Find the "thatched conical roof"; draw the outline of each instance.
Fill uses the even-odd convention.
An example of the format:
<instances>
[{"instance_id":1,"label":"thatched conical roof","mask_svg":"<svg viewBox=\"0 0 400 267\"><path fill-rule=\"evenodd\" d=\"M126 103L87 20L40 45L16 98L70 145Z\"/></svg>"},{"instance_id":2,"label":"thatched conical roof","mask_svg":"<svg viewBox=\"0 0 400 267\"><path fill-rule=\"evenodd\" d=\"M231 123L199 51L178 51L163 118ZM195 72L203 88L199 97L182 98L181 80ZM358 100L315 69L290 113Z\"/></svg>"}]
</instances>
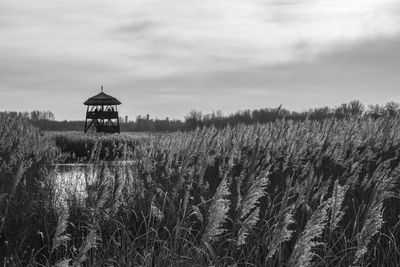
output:
<instances>
[{"instance_id":1,"label":"thatched conical roof","mask_svg":"<svg viewBox=\"0 0 400 267\"><path fill-rule=\"evenodd\" d=\"M121 103L120 101L113 97L103 92L103 87L101 87L102 92L90 98L84 102L84 105L120 105Z\"/></svg>"}]
</instances>

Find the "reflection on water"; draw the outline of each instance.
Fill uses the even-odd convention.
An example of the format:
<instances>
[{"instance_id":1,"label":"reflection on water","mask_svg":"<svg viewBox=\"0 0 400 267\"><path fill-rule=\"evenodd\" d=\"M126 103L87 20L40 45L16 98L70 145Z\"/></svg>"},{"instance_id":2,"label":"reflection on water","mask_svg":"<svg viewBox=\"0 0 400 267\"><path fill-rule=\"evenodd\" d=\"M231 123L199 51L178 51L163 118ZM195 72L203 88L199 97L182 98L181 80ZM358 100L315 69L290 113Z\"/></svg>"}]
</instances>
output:
<instances>
[{"instance_id":1,"label":"reflection on water","mask_svg":"<svg viewBox=\"0 0 400 267\"><path fill-rule=\"evenodd\" d=\"M98 164L80 164L59 164L55 165L56 181L57 192L59 197L61 201L65 201L69 196L74 195L82 198L86 196L86 191L87 187L91 185L102 167L102 165ZM121 161L117 162L110 162L105 164L108 169L113 173L116 171L120 171L127 166L133 163L130 161ZM123 175L126 172L119 172Z\"/></svg>"}]
</instances>

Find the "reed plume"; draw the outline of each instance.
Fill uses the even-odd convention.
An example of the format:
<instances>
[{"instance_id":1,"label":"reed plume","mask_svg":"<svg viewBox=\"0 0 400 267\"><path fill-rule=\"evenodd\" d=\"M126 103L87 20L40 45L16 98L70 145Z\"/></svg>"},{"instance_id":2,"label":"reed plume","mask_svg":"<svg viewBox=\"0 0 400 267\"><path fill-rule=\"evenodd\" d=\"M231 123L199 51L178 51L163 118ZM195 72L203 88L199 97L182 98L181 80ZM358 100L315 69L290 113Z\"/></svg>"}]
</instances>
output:
<instances>
[{"instance_id":1,"label":"reed plume","mask_svg":"<svg viewBox=\"0 0 400 267\"><path fill-rule=\"evenodd\" d=\"M337 227L344 215L344 211L342 210L342 206L345 196L346 193L349 187L348 185L342 186L339 184L338 180L336 180L334 186L333 192L330 201L331 218L330 219L330 231L333 232Z\"/></svg>"},{"instance_id":2,"label":"reed plume","mask_svg":"<svg viewBox=\"0 0 400 267\"><path fill-rule=\"evenodd\" d=\"M301 235L297 241L288 262L288 266L297 266L301 267L305 266L309 266L311 262L314 255L311 251L314 247L320 245L321 243L314 240L320 237L327 222L328 217L327 215L327 211L329 207L329 202L324 200L313 213L310 218L307 222L306 226Z\"/></svg>"},{"instance_id":3,"label":"reed plume","mask_svg":"<svg viewBox=\"0 0 400 267\"><path fill-rule=\"evenodd\" d=\"M385 176L379 180L375 186L371 202L367 212L365 221L361 230L357 235L357 248L356 250L353 264L355 265L360 263L364 255L368 250L368 246L374 236L379 232L382 227L384 223L383 216L383 204L384 200L392 196L392 191L396 184L396 176Z\"/></svg>"},{"instance_id":4,"label":"reed plume","mask_svg":"<svg viewBox=\"0 0 400 267\"><path fill-rule=\"evenodd\" d=\"M370 242L372 237L376 235L379 231L384 223L383 216L382 208L383 204L382 202L375 202L369 209L367 215L367 219L366 219L361 231L357 236L357 247L353 264L355 265L359 264L362 259L364 255L368 250L368 245Z\"/></svg>"},{"instance_id":5,"label":"reed plume","mask_svg":"<svg viewBox=\"0 0 400 267\"><path fill-rule=\"evenodd\" d=\"M264 173L256 178L253 182L248 191L246 195L243 199L239 209L240 214L239 219L241 223L241 226L238 234L237 245L239 247L245 244L245 240L249 232L249 230L253 228L257 223L259 219L259 207L257 207L260 198L266 194L266 188L268 184L267 173Z\"/></svg>"},{"instance_id":6,"label":"reed plume","mask_svg":"<svg viewBox=\"0 0 400 267\"><path fill-rule=\"evenodd\" d=\"M294 223L293 216L293 211L294 205L287 207L283 214L279 218L279 220L275 226L272 235L272 239L268 247L268 251L267 260L273 257L278 250L281 244L290 240L294 231L288 229L290 225Z\"/></svg>"},{"instance_id":7,"label":"reed plume","mask_svg":"<svg viewBox=\"0 0 400 267\"><path fill-rule=\"evenodd\" d=\"M67 209L64 209L59 217L57 226L56 231L53 238L52 243L51 253L52 253L60 246L64 244L70 240L70 235L65 233L67 227L69 214Z\"/></svg>"},{"instance_id":8,"label":"reed plume","mask_svg":"<svg viewBox=\"0 0 400 267\"><path fill-rule=\"evenodd\" d=\"M70 263L71 263L71 259L67 259L59 261L53 265L51 266L54 267L67 267L71 266Z\"/></svg>"},{"instance_id":9,"label":"reed plume","mask_svg":"<svg viewBox=\"0 0 400 267\"><path fill-rule=\"evenodd\" d=\"M219 235L223 233L227 229L223 229L222 226L224 222L228 216L227 214L229 209L230 201L226 197L230 195L228 188L227 182L227 178L225 176L219 185L215 194L208 213L208 222L203 235L202 238L203 241L208 243L208 242L217 240Z\"/></svg>"},{"instance_id":10,"label":"reed plume","mask_svg":"<svg viewBox=\"0 0 400 267\"><path fill-rule=\"evenodd\" d=\"M150 215L157 220L160 221L164 218L164 215L162 211L157 207L157 204L154 196L151 202L150 209Z\"/></svg>"},{"instance_id":11,"label":"reed plume","mask_svg":"<svg viewBox=\"0 0 400 267\"><path fill-rule=\"evenodd\" d=\"M97 246L97 242L98 238L95 230L93 229L91 229L80 247L76 256L73 261L73 266L81 266L82 263L88 259L87 255L90 249L94 248Z\"/></svg>"}]
</instances>

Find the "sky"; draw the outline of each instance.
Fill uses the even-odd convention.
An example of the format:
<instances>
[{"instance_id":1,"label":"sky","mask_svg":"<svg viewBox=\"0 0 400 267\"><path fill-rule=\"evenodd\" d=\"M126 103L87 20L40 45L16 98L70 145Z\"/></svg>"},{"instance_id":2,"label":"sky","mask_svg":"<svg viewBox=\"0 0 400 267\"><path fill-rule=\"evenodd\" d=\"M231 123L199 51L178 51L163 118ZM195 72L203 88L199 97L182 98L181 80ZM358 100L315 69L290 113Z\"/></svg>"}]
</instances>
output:
<instances>
[{"instance_id":1,"label":"sky","mask_svg":"<svg viewBox=\"0 0 400 267\"><path fill-rule=\"evenodd\" d=\"M119 114L133 119L138 115L150 114L152 118L183 118L191 109L200 110L204 113L221 110L225 115L238 110L283 106L288 109L301 111L313 107L334 106L357 99L366 104L381 104L391 101L400 102L400 2L396 0L170 0L84 0L0 0L0 110L14 111L51 110L58 120L71 120L84 119L86 109L82 102L98 93L102 84L104 91L122 101Z\"/></svg>"}]
</instances>

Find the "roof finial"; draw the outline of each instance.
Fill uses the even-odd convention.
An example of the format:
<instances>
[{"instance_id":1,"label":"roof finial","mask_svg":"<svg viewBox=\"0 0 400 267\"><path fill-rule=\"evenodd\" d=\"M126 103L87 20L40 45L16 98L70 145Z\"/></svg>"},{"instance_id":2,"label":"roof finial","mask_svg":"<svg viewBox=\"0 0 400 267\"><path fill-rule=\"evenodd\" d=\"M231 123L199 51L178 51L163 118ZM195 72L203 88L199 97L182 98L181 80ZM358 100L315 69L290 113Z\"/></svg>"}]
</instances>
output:
<instances>
[{"instance_id":1,"label":"roof finial","mask_svg":"<svg viewBox=\"0 0 400 267\"><path fill-rule=\"evenodd\" d=\"M103 92L103 85L101 85L101 92Z\"/></svg>"}]
</instances>

